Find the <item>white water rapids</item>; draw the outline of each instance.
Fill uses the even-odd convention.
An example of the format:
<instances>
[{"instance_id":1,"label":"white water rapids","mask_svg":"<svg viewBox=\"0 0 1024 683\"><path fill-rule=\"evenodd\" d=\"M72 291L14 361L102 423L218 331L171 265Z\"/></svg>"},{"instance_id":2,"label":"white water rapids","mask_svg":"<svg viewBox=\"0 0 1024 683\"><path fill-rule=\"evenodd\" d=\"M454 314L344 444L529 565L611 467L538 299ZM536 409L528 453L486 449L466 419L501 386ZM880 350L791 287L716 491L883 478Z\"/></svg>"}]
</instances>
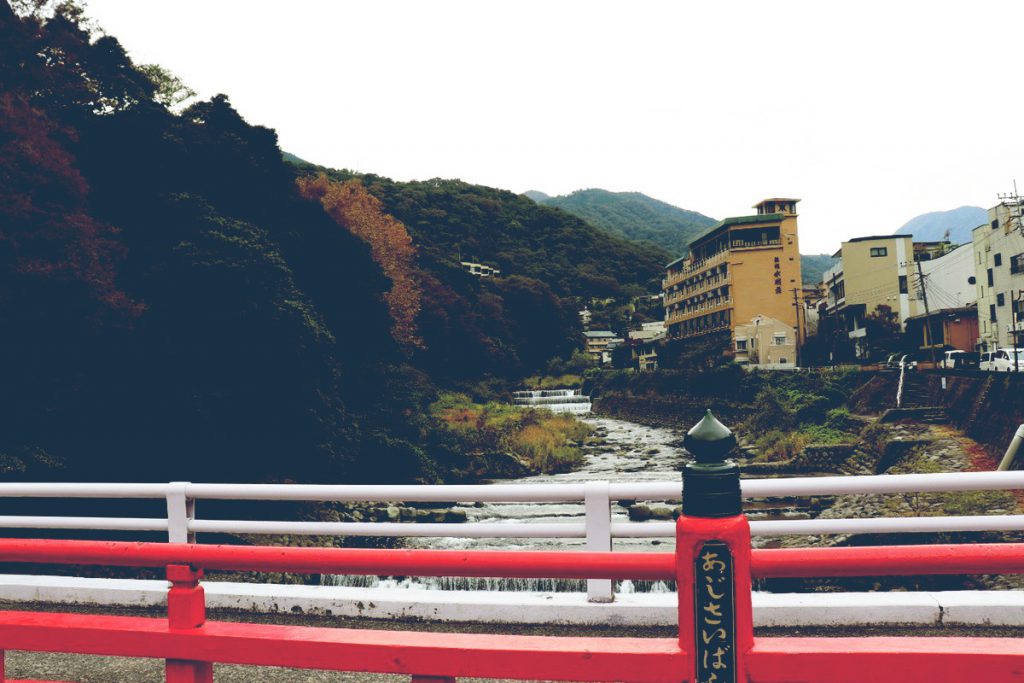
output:
<instances>
[{"instance_id":1,"label":"white water rapids","mask_svg":"<svg viewBox=\"0 0 1024 683\"><path fill-rule=\"evenodd\" d=\"M491 482L506 484L549 483L575 483L600 480L623 482L680 480L684 450L678 445L682 435L672 430L649 427L617 419L589 417L585 419L603 439L599 444L586 447L584 465L573 472ZM324 577L326 581L343 585L394 587L424 587L454 590L583 590L583 581L566 580L441 578L435 579L381 579L377 577ZM546 503L485 503L480 506L457 507L467 513L468 522L509 522L560 523L583 522L584 506L582 502ZM585 539L529 538L409 538L406 543L407 547L457 549L546 550L582 550L585 545ZM674 547L673 539L615 539L613 549L627 551L671 551ZM620 584L618 591L647 590L668 590L664 584L637 584L626 581ZM612 522L628 521L627 510L612 501Z\"/></svg>"}]
</instances>

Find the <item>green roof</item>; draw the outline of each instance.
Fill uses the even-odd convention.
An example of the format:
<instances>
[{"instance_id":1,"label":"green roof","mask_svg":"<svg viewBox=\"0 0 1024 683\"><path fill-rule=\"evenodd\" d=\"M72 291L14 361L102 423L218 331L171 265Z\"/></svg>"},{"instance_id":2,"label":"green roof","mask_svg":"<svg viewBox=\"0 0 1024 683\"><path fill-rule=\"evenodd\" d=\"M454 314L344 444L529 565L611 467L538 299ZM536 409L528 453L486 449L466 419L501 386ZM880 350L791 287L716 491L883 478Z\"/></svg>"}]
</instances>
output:
<instances>
[{"instance_id":1,"label":"green roof","mask_svg":"<svg viewBox=\"0 0 1024 683\"><path fill-rule=\"evenodd\" d=\"M695 243L709 236L721 228L737 225L741 225L780 221L786 217L786 214L776 213L771 214L764 214L725 218L709 228L694 238L690 240L691 247Z\"/></svg>"},{"instance_id":2,"label":"green roof","mask_svg":"<svg viewBox=\"0 0 1024 683\"><path fill-rule=\"evenodd\" d=\"M696 243L711 235L718 230L722 228L737 225L742 225L781 221L787 216L785 214L777 213L763 214L724 218L689 241L690 248ZM664 268L668 269L684 260L687 257L684 255L667 264Z\"/></svg>"}]
</instances>

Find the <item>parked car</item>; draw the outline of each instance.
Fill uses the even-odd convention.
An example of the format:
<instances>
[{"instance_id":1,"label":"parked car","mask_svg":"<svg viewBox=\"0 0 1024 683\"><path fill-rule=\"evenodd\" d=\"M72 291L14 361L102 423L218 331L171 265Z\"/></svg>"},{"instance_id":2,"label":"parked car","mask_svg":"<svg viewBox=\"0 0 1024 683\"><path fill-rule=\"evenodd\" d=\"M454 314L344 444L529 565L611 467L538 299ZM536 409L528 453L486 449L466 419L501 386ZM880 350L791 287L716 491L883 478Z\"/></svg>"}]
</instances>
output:
<instances>
[{"instance_id":1,"label":"parked car","mask_svg":"<svg viewBox=\"0 0 1024 683\"><path fill-rule=\"evenodd\" d=\"M960 369L977 370L979 366L979 353L971 351L968 351L958 355L954 360L954 369Z\"/></svg>"},{"instance_id":2,"label":"parked car","mask_svg":"<svg viewBox=\"0 0 1024 683\"><path fill-rule=\"evenodd\" d=\"M1009 347L1007 348L1001 348L995 351L990 366L991 370L997 372L1007 372L1017 370L1024 368L1024 348L1017 348Z\"/></svg>"},{"instance_id":3,"label":"parked car","mask_svg":"<svg viewBox=\"0 0 1024 683\"><path fill-rule=\"evenodd\" d=\"M979 353L979 362L978 369L982 371L993 371L992 362L995 352L989 351Z\"/></svg>"},{"instance_id":4,"label":"parked car","mask_svg":"<svg viewBox=\"0 0 1024 683\"><path fill-rule=\"evenodd\" d=\"M959 350L949 350L945 352L944 357L940 364L943 369L978 369L980 357L978 353Z\"/></svg>"}]
</instances>

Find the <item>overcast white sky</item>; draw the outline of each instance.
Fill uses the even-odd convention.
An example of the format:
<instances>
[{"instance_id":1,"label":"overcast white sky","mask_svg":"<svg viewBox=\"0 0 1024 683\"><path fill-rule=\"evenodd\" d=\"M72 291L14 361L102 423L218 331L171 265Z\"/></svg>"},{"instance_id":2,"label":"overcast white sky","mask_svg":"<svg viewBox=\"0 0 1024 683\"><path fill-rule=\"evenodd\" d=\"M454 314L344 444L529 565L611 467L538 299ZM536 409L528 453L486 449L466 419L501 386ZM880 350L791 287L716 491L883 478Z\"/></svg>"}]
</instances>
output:
<instances>
[{"instance_id":1,"label":"overcast white sky","mask_svg":"<svg viewBox=\"0 0 1024 683\"><path fill-rule=\"evenodd\" d=\"M717 218L750 213L750 205L767 196L800 197L801 252L831 251L851 236L892 232L916 214L971 204L989 208L1017 177L1024 189L1021 125L1024 120L1023 40L1024 2L769 2L425 1L88 0L89 14L122 42L138 63L161 63L206 97L224 91L248 121L277 129L282 148L315 163L380 174L397 179L457 178L521 192L534 188L554 195L590 187L639 192Z\"/></svg>"}]
</instances>

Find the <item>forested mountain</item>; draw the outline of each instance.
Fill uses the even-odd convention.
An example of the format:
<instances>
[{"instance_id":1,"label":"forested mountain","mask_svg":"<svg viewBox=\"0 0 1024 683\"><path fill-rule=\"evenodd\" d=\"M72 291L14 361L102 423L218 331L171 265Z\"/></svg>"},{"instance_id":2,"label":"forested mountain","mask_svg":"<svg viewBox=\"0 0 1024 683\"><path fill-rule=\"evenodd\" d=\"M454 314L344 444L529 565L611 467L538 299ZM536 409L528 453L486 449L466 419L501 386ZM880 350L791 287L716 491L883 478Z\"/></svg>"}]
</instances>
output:
<instances>
[{"instance_id":1,"label":"forested mountain","mask_svg":"<svg viewBox=\"0 0 1024 683\"><path fill-rule=\"evenodd\" d=\"M526 198L507 191L451 180L436 179L422 182L399 183L369 174L362 179L370 191L381 199L388 211L406 224L425 255L436 263L456 263L461 259L497 265L504 275L522 275L546 282L558 296L593 297L613 297L627 294L640 295L660 288L664 255L659 249L611 235L574 216L537 204Z\"/></svg>"},{"instance_id":2,"label":"forested mountain","mask_svg":"<svg viewBox=\"0 0 1024 683\"><path fill-rule=\"evenodd\" d=\"M547 200L551 199L551 196L543 192L534 190L530 190L523 193L523 195L533 200L538 203L543 203Z\"/></svg>"},{"instance_id":3,"label":"forested mountain","mask_svg":"<svg viewBox=\"0 0 1024 683\"><path fill-rule=\"evenodd\" d=\"M949 239L953 244L964 244L972 241L972 229L988 222L988 215L986 210L980 207L972 206L963 206L953 210L931 212L917 216L906 223L897 230L895 234L906 235L913 235L915 242L941 241L949 230Z\"/></svg>"},{"instance_id":4,"label":"forested mountain","mask_svg":"<svg viewBox=\"0 0 1024 683\"><path fill-rule=\"evenodd\" d=\"M181 84L158 68L137 68L113 36L93 37L79 26L79 10L63 4L51 19L18 16L0 0L0 328L0 468L8 478L368 481L436 480L459 466L459 455L424 417L438 385L490 372L515 378L574 348L579 327L575 303L562 297L614 288L599 276L605 270L632 281L610 263L616 249L648 279L656 277L658 258L615 240L563 214L506 193L452 183L400 186L378 178L364 181L394 207L384 207L357 178L325 179L318 186L283 159L274 130L248 124L222 94L176 114L167 108ZM464 272L450 254L460 248L501 264L509 276L484 283Z\"/></svg>"},{"instance_id":5,"label":"forested mountain","mask_svg":"<svg viewBox=\"0 0 1024 683\"><path fill-rule=\"evenodd\" d=\"M539 203L561 209L613 234L659 247L673 258L685 254L691 239L716 222L713 218L674 206L637 192L612 192L601 189L587 189L576 191L568 195L552 197L533 191L525 194Z\"/></svg>"},{"instance_id":6,"label":"forested mountain","mask_svg":"<svg viewBox=\"0 0 1024 683\"><path fill-rule=\"evenodd\" d=\"M616 193L598 189L576 191L569 195L553 197L537 191L527 191L524 195L543 205L557 207L582 218L592 225L635 241L660 247L664 264L686 253L689 240L715 223L715 219L662 202L637 192ZM833 265L833 259L827 254L801 256L802 279L805 284L820 283L822 273Z\"/></svg>"},{"instance_id":7,"label":"forested mountain","mask_svg":"<svg viewBox=\"0 0 1024 683\"><path fill-rule=\"evenodd\" d=\"M407 276L415 295L417 342L407 348L414 364L442 381L492 374L512 375L540 367L552 357L568 355L578 344L580 328L577 313L581 299L631 297L658 290L665 255L659 249L616 238L564 212L538 205L518 194L454 180L398 182L377 176L302 164L297 166L312 197L322 198L352 191L353 184L366 189L379 203L379 211L393 218L407 237L397 238L380 253L394 254L403 251L406 239L416 255L397 271ZM481 262L501 269L500 278L480 278L467 273L459 261ZM349 225L353 222L340 216L340 223Z\"/></svg>"},{"instance_id":8,"label":"forested mountain","mask_svg":"<svg viewBox=\"0 0 1024 683\"><path fill-rule=\"evenodd\" d=\"M811 284L816 285L821 283L823 274L827 270L831 268L837 261L828 254L809 255L801 254L801 271L803 284Z\"/></svg>"},{"instance_id":9,"label":"forested mountain","mask_svg":"<svg viewBox=\"0 0 1024 683\"><path fill-rule=\"evenodd\" d=\"M92 36L80 26L80 10L62 4L52 18L17 15L0 0L0 308L0 468L8 477L88 479L256 479L336 481L435 480L460 467L464 457L425 416L440 387L462 386L490 375L512 381L574 351L579 339L579 299L637 295L657 288L664 256L658 249L620 239L563 212L508 192L450 180L400 183L376 176L318 169L280 150L274 130L246 123L223 94L175 113L167 106L181 100L183 85L160 67L134 65L114 36ZM487 262L502 269L501 278L482 279L466 273L459 260Z\"/></svg>"}]
</instances>

